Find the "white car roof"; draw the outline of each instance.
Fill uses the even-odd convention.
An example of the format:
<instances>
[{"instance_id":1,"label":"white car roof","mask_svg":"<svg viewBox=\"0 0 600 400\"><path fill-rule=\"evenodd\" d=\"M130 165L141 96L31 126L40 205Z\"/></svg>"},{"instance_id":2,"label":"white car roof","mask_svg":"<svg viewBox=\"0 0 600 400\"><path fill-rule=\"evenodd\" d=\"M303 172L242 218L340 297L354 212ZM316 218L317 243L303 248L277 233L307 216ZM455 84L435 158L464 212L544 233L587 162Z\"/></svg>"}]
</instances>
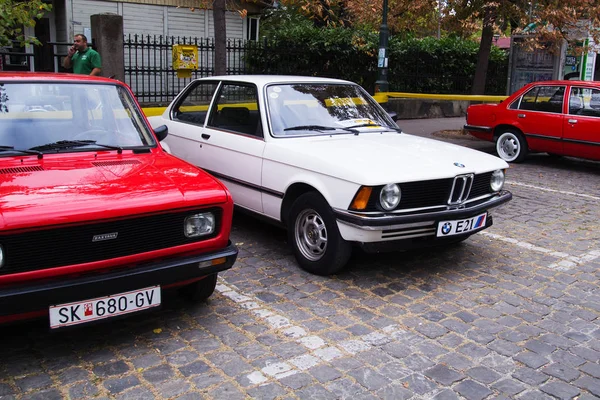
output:
<instances>
[{"instance_id":1,"label":"white car roof","mask_svg":"<svg viewBox=\"0 0 600 400\"><path fill-rule=\"evenodd\" d=\"M350 81L330 78L306 76L280 75L222 75L220 76L214 76L199 78L196 80L223 80L247 82L262 86L273 83L331 83L356 84Z\"/></svg>"}]
</instances>

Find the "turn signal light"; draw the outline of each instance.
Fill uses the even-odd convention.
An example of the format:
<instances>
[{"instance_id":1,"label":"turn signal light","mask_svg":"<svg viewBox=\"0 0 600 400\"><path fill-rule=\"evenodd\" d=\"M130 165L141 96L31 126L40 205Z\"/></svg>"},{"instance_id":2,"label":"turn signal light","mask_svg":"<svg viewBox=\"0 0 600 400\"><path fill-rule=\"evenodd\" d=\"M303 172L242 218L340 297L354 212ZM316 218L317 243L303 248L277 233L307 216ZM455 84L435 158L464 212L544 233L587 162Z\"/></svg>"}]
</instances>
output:
<instances>
[{"instance_id":1,"label":"turn signal light","mask_svg":"<svg viewBox=\"0 0 600 400\"><path fill-rule=\"evenodd\" d=\"M355 196L350 206L350 210L362 210L366 209L368 202L372 192L372 187L362 186L359 190Z\"/></svg>"}]
</instances>

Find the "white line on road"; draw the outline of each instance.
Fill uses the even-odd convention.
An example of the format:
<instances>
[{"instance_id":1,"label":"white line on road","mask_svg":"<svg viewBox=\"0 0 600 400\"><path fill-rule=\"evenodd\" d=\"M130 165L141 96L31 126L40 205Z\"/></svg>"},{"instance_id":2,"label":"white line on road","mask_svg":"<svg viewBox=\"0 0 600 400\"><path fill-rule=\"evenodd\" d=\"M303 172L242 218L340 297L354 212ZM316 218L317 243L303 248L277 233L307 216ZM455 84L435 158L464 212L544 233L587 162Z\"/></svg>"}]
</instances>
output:
<instances>
[{"instance_id":1,"label":"white line on road","mask_svg":"<svg viewBox=\"0 0 600 400\"><path fill-rule=\"evenodd\" d=\"M563 252L559 252L549 249L541 247L525 242L484 231L485 232L480 232L481 235L506 242L530 250L550 255L561 260L551 264L547 268L564 271L567 271L576 266L595 259L600 258L600 250L593 250L578 257Z\"/></svg>"},{"instance_id":2,"label":"white line on road","mask_svg":"<svg viewBox=\"0 0 600 400\"><path fill-rule=\"evenodd\" d=\"M600 200L600 197L579 193L567 191L556 190L522 183L513 181L506 181L506 184L524 187L548 192L561 193L559 194L571 195L584 198L595 200Z\"/></svg>"}]
</instances>

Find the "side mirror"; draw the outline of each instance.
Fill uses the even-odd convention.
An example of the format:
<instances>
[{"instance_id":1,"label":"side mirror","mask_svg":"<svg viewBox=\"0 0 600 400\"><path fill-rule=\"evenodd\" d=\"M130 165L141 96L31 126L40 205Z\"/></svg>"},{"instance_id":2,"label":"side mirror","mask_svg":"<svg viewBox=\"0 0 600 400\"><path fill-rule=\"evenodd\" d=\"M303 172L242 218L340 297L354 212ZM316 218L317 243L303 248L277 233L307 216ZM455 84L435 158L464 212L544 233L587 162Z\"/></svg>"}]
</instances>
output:
<instances>
[{"instance_id":1,"label":"side mirror","mask_svg":"<svg viewBox=\"0 0 600 400\"><path fill-rule=\"evenodd\" d=\"M398 121L399 118L397 113L394 111L388 111L388 115L391 117L394 122Z\"/></svg>"},{"instance_id":2,"label":"side mirror","mask_svg":"<svg viewBox=\"0 0 600 400\"><path fill-rule=\"evenodd\" d=\"M168 133L168 128L166 125L162 125L154 129L154 132L159 141L161 141L165 139L167 137Z\"/></svg>"}]
</instances>

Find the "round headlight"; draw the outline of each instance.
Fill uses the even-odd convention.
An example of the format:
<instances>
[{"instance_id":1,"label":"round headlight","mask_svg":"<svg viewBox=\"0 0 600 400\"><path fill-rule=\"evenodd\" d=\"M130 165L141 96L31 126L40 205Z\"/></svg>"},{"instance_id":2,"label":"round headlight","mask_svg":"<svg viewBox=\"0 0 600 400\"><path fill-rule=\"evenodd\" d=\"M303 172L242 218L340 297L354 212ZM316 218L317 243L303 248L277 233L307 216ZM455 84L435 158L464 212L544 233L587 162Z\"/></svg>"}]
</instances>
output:
<instances>
[{"instance_id":1,"label":"round headlight","mask_svg":"<svg viewBox=\"0 0 600 400\"><path fill-rule=\"evenodd\" d=\"M380 203L383 209L389 211L397 207L400 201L401 197L401 192L400 187L396 184L386 184L381 190L379 198Z\"/></svg>"},{"instance_id":2,"label":"round headlight","mask_svg":"<svg viewBox=\"0 0 600 400\"><path fill-rule=\"evenodd\" d=\"M209 235L215 231L215 215L209 212L191 215L186 218L184 224L184 233L186 237L191 238Z\"/></svg>"},{"instance_id":3,"label":"round headlight","mask_svg":"<svg viewBox=\"0 0 600 400\"><path fill-rule=\"evenodd\" d=\"M494 191L500 191L503 187L505 179L504 171L502 170L497 170L492 173L491 177L490 186L493 192Z\"/></svg>"}]
</instances>

